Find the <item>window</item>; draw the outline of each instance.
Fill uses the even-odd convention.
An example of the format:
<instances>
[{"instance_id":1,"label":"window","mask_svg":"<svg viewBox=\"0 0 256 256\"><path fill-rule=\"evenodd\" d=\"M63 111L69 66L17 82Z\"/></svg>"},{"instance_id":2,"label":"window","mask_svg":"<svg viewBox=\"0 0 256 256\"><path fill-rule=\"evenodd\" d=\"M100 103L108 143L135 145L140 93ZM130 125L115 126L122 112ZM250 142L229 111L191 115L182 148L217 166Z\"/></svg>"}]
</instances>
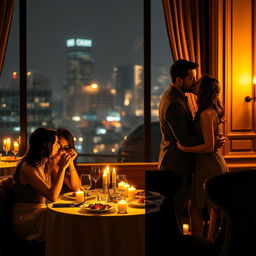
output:
<instances>
[{"instance_id":1,"label":"window","mask_svg":"<svg viewBox=\"0 0 256 256\"><path fill-rule=\"evenodd\" d=\"M19 67L19 28L18 24L19 14L19 4L17 1L16 7L14 11L13 18L13 23L11 27L3 69L2 73L0 77L0 143L2 151L4 153L3 146L4 142L7 138L11 138L10 149L7 155L12 155L13 143L15 140L19 139L20 132L19 111L19 75L18 71Z\"/></svg>"},{"instance_id":2,"label":"window","mask_svg":"<svg viewBox=\"0 0 256 256\"><path fill-rule=\"evenodd\" d=\"M142 124L144 120L143 86L144 82L143 65L143 0L120 1L112 0L105 1L99 0L79 0L74 3L68 0L60 0L52 1L48 0L40 1L27 0L27 116L28 136L38 127L61 128L68 128L75 137L76 147L79 154L78 162L116 162L118 151L124 140L134 128ZM151 104L152 120L158 120L158 106L161 95L169 81L170 54L162 10L161 1L152 1L152 100ZM9 72L17 72L14 64L9 66ZM14 19L12 27L18 27L18 20ZM10 98L18 105L14 95ZM6 60L12 57L7 55ZM9 98L4 95L5 101Z\"/></svg>"}]
</instances>

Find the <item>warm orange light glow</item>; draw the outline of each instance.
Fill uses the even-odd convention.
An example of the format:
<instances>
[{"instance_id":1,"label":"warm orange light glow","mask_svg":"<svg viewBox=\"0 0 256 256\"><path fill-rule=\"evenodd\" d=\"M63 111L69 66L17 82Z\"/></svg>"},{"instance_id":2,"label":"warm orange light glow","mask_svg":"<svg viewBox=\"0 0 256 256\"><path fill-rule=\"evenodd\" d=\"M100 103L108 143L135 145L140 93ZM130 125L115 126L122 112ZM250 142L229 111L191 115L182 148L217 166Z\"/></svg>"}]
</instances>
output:
<instances>
[{"instance_id":1,"label":"warm orange light glow","mask_svg":"<svg viewBox=\"0 0 256 256\"><path fill-rule=\"evenodd\" d=\"M241 75L239 78L239 84L244 85L249 85L251 82L251 78L249 74L248 72L248 74L246 73L242 74Z\"/></svg>"},{"instance_id":2,"label":"warm orange light glow","mask_svg":"<svg viewBox=\"0 0 256 256\"><path fill-rule=\"evenodd\" d=\"M98 84L94 83L90 85L92 86L91 87L95 89L98 88Z\"/></svg>"},{"instance_id":3,"label":"warm orange light glow","mask_svg":"<svg viewBox=\"0 0 256 256\"><path fill-rule=\"evenodd\" d=\"M256 75L253 79L253 84L256 85Z\"/></svg>"},{"instance_id":4,"label":"warm orange light glow","mask_svg":"<svg viewBox=\"0 0 256 256\"><path fill-rule=\"evenodd\" d=\"M17 79L17 72L13 72L12 74L12 78L15 79Z\"/></svg>"},{"instance_id":5,"label":"warm orange light glow","mask_svg":"<svg viewBox=\"0 0 256 256\"><path fill-rule=\"evenodd\" d=\"M187 224L183 224L183 232L184 236L185 234L189 234L189 225Z\"/></svg>"}]
</instances>

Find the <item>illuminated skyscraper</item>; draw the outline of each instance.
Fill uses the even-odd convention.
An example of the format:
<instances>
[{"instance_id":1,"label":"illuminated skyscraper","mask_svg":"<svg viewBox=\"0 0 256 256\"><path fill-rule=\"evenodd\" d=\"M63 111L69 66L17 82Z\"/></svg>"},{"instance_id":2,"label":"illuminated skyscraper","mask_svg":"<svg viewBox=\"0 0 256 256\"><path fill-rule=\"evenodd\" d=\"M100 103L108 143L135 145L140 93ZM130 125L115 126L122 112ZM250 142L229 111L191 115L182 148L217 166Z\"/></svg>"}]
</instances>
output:
<instances>
[{"instance_id":1,"label":"illuminated skyscraper","mask_svg":"<svg viewBox=\"0 0 256 256\"><path fill-rule=\"evenodd\" d=\"M72 115L76 114L74 103L79 96L81 92L83 86L89 85L93 82L94 68L94 61L91 54L92 48L92 40L88 39L74 38L66 40L66 82L64 86L65 94L70 96L65 99L64 106L64 110L65 116L68 120Z\"/></svg>"},{"instance_id":2,"label":"illuminated skyscraper","mask_svg":"<svg viewBox=\"0 0 256 256\"><path fill-rule=\"evenodd\" d=\"M139 65L121 65L114 68L113 71L113 81L117 94L116 101L116 105L119 109L123 116L124 115L143 116L143 67Z\"/></svg>"}]
</instances>

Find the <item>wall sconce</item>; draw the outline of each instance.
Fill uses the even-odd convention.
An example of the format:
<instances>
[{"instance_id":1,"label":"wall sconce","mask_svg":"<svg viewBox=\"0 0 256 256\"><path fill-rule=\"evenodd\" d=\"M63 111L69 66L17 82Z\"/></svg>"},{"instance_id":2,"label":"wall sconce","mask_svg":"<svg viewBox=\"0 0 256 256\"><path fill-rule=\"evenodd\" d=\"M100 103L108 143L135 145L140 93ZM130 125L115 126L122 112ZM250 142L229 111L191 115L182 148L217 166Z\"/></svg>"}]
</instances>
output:
<instances>
[{"instance_id":1,"label":"wall sconce","mask_svg":"<svg viewBox=\"0 0 256 256\"><path fill-rule=\"evenodd\" d=\"M245 102L251 102L253 100L255 103L256 97L254 97L246 96L245 98ZM253 90L255 96L255 91L256 81L256 77L254 77L253 82Z\"/></svg>"}]
</instances>

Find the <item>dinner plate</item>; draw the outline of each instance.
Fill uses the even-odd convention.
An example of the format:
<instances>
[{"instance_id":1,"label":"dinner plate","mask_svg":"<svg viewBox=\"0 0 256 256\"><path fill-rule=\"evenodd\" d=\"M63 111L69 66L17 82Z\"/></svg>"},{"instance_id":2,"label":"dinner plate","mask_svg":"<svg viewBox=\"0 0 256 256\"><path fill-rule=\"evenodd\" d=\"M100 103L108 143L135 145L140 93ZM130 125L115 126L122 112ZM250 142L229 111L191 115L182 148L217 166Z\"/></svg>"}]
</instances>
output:
<instances>
[{"instance_id":1,"label":"dinner plate","mask_svg":"<svg viewBox=\"0 0 256 256\"><path fill-rule=\"evenodd\" d=\"M76 200L76 197L73 193L75 192L67 192L69 193L64 193L63 196L68 199L72 200ZM96 194L92 192L89 192L89 196L88 194L85 198L87 200L92 199L96 197Z\"/></svg>"},{"instance_id":2,"label":"dinner plate","mask_svg":"<svg viewBox=\"0 0 256 256\"><path fill-rule=\"evenodd\" d=\"M153 207L157 206L154 202L147 200L147 202L145 203L140 203L136 200L129 202L129 206L137 208L146 208L146 206L149 207Z\"/></svg>"},{"instance_id":3,"label":"dinner plate","mask_svg":"<svg viewBox=\"0 0 256 256\"><path fill-rule=\"evenodd\" d=\"M135 196L135 198L140 199L138 198L144 197L149 200L154 199L160 198L161 196L161 195L159 192L147 191L151 193L151 195L144 196L142 195L137 195L138 192L142 192L146 190L137 190Z\"/></svg>"},{"instance_id":4,"label":"dinner plate","mask_svg":"<svg viewBox=\"0 0 256 256\"><path fill-rule=\"evenodd\" d=\"M115 206L111 204L107 203L108 204L101 204L104 205L109 205L110 207L111 208L103 209L92 209L87 207L91 204L85 204L79 207L83 210L90 213L105 213L110 211L116 208L115 207Z\"/></svg>"}]
</instances>

